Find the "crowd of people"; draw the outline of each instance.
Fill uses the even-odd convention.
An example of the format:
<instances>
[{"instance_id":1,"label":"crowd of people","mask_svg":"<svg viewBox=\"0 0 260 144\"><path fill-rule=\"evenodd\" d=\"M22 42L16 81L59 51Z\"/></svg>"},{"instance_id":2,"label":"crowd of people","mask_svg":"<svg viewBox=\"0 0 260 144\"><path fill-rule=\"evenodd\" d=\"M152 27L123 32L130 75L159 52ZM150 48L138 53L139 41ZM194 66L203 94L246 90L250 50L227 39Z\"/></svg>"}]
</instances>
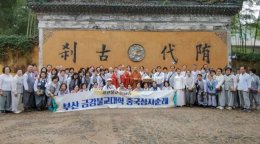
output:
<instances>
[{"instance_id":1,"label":"crowd of people","mask_svg":"<svg viewBox=\"0 0 260 144\"><path fill-rule=\"evenodd\" d=\"M150 71L143 66L131 68L131 66L120 65L116 67L105 68L102 66L96 67L92 66L87 68L81 68L77 71L73 68L63 68L62 66L52 67L52 65L48 65L39 71L36 65L28 65L27 72L18 69L14 77L9 66L4 66L0 78L0 106L1 114L13 112L14 113L19 113L23 111L41 110L52 109L53 97L58 96L62 96L66 94L87 91L99 90L128 91L153 91L174 90L174 98L176 102L175 106L179 107L186 106L192 107L197 106L231 110L234 109L240 109L246 112L250 112L255 109L259 109L260 99L260 81L255 69L243 66L239 67L235 72L230 67L213 69L206 64L200 69L194 63L192 70L188 70L186 64L180 68L176 68L173 64L170 68L158 66Z\"/></svg>"}]
</instances>

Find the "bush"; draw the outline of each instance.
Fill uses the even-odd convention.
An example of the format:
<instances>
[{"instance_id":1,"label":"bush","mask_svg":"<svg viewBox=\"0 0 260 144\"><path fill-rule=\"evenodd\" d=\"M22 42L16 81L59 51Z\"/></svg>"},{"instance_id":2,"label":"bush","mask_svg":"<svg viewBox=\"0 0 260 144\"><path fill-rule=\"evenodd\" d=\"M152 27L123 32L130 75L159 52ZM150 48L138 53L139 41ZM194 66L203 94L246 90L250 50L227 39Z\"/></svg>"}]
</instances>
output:
<instances>
[{"instance_id":1,"label":"bush","mask_svg":"<svg viewBox=\"0 0 260 144\"><path fill-rule=\"evenodd\" d=\"M25 55L26 53L30 53L32 50L37 41L36 40L35 38L29 38L25 36L17 36L14 35L10 36L0 36L0 58L1 60L5 58L6 57L8 52L16 53L20 53L21 55Z\"/></svg>"}]
</instances>

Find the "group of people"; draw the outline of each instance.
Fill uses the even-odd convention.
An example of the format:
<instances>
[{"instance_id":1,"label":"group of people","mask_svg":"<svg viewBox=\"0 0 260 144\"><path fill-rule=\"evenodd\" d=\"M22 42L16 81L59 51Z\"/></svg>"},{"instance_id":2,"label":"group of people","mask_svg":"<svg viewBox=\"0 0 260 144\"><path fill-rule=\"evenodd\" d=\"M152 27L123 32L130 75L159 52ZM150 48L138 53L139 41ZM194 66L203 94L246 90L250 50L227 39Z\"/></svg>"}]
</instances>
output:
<instances>
[{"instance_id":1,"label":"group of people","mask_svg":"<svg viewBox=\"0 0 260 144\"><path fill-rule=\"evenodd\" d=\"M26 73L21 70L17 70L16 75L12 76L10 66L3 67L3 72L0 76L0 107L1 113L19 113L23 111L39 110L39 111L47 109L51 110L55 108L53 104L53 97L58 96L62 96L66 94L97 90L110 91L151 91L174 90L174 98L175 106L180 107L187 105L191 107L195 105L214 108L231 110L235 108L239 108L245 112L249 112L253 109L259 109L260 99L260 83L259 76L256 75L256 70L242 66L235 72L230 67L213 69L206 64L199 70L195 63L192 70L188 70L186 65L183 65L181 69L177 68L173 65L170 68L158 66L150 71L143 66L131 68L131 66L120 65L117 67L104 68L103 66L96 67L92 66L87 68L81 68L77 71L73 68L63 68L62 66L52 67L52 65L48 65L39 71L36 65L28 65Z\"/></svg>"}]
</instances>

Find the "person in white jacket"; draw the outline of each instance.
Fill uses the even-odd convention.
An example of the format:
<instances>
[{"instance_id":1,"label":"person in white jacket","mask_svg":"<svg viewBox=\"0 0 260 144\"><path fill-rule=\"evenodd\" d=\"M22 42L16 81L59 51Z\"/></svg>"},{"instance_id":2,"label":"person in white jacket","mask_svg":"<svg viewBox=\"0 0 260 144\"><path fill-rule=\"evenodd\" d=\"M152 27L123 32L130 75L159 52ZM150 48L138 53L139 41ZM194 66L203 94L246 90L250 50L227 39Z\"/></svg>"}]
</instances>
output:
<instances>
[{"instance_id":1,"label":"person in white jacket","mask_svg":"<svg viewBox=\"0 0 260 144\"><path fill-rule=\"evenodd\" d=\"M185 97L184 93L185 85L184 77L181 75L181 71L178 67L177 70L176 68L177 74L174 79L174 89L176 90L177 94L177 106L184 106L185 104Z\"/></svg>"},{"instance_id":2,"label":"person in white jacket","mask_svg":"<svg viewBox=\"0 0 260 144\"><path fill-rule=\"evenodd\" d=\"M220 68L217 69L216 78L217 84L216 88L218 97L218 107L216 108L223 110L225 106L226 102L224 87L224 76L222 74L222 69Z\"/></svg>"},{"instance_id":3,"label":"person in white jacket","mask_svg":"<svg viewBox=\"0 0 260 144\"><path fill-rule=\"evenodd\" d=\"M22 70L18 70L16 75L14 77L12 83L12 111L15 113L20 113L24 110L22 101L23 95L23 74Z\"/></svg>"},{"instance_id":4,"label":"person in white jacket","mask_svg":"<svg viewBox=\"0 0 260 144\"><path fill-rule=\"evenodd\" d=\"M250 102L249 93L251 86L251 78L249 74L247 72L246 74L246 69L243 65L241 68L240 66L240 73L238 79L238 83L237 87L239 95L239 99L240 99L241 106L243 106L243 110L246 112L251 112L250 107Z\"/></svg>"}]
</instances>

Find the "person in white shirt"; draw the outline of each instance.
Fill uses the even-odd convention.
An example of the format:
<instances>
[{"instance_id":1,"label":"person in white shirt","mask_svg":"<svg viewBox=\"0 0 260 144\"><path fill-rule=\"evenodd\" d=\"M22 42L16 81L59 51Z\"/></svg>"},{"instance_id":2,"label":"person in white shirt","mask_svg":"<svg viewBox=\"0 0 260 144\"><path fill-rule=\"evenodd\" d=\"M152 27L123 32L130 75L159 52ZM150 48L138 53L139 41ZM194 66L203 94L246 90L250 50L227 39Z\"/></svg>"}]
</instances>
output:
<instances>
[{"instance_id":1,"label":"person in white shirt","mask_svg":"<svg viewBox=\"0 0 260 144\"><path fill-rule=\"evenodd\" d=\"M164 83L164 87L161 89L164 91L174 90L173 89L169 84L168 81L165 81Z\"/></svg>"},{"instance_id":2,"label":"person in white shirt","mask_svg":"<svg viewBox=\"0 0 260 144\"><path fill-rule=\"evenodd\" d=\"M157 88L158 86L161 90L162 89L165 77L164 74L161 69L161 66L157 66L157 71L154 75L153 79L157 84Z\"/></svg>"},{"instance_id":3,"label":"person in white shirt","mask_svg":"<svg viewBox=\"0 0 260 144\"><path fill-rule=\"evenodd\" d=\"M0 107L1 113L11 112L12 109L11 104L11 96L12 84L13 78L11 74L10 75L11 70L9 66L5 66L2 71L3 73L0 78Z\"/></svg>"},{"instance_id":4,"label":"person in white shirt","mask_svg":"<svg viewBox=\"0 0 260 144\"><path fill-rule=\"evenodd\" d=\"M167 80L172 88L174 88L174 79L176 75L175 68L175 66L171 66L171 68L170 66L171 70L168 74L167 76Z\"/></svg>"},{"instance_id":5,"label":"person in white shirt","mask_svg":"<svg viewBox=\"0 0 260 144\"><path fill-rule=\"evenodd\" d=\"M216 78L217 83L216 87L218 98L218 107L216 108L223 110L225 106L226 102L224 87L224 76L222 74L222 69L220 68L217 69ZM213 78L214 80L214 77Z\"/></svg>"},{"instance_id":6,"label":"person in white shirt","mask_svg":"<svg viewBox=\"0 0 260 144\"><path fill-rule=\"evenodd\" d=\"M112 84L112 79L110 78L109 77L106 81L106 85L104 86L102 90L105 91L116 91L116 87Z\"/></svg>"},{"instance_id":7,"label":"person in white shirt","mask_svg":"<svg viewBox=\"0 0 260 144\"><path fill-rule=\"evenodd\" d=\"M236 76L231 73L232 71L232 69L228 67L225 70L224 81L224 88L226 101L226 105L227 105L226 109L231 110L234 105L234 100L237 82L236 81Z\"/></svg>"},{"instance_id":8,"label":"person in white shirt","mask_svg":"<svg viewBox=\"0 0 260 144\"><path fill-rule=\"evenodd\" d=\"M197 69L197 65L195 64L193 64L193 70L191 71L191 75L194 79L194 81L197 81L197 75L201 72Z\"/></svg>"},{"instance_id":9,"label":"person in white shirt","mask_svg":"<svg viewBox=\"0 0 260 144\"><path fill-rule=\"evenodd\" d=\"M149 86L147 82L145 82L144 85L143 91L149 91Z\"/></svg>"},{"instance_id":10,"label":"person in white shirt","mask_svg":"<svg viewBox=\"0 0 260 144\"><path fill-rule=\"evenodd\" d=\"M105 75L105 79L107 82L107 79L111 78L113 74L113 68L111 67L109 67L109 73L106 73Z\"/></svg>"},{"instance_id":11,"label":"person in white shirt","mask_svg":"<svg viewBox=\"0 0 260 144\"><path fill-rule=\"evenodd\" d=\"M168 72L168 68L167 67L163 67L164 78L164 82L167 81Z\"/></svg>"},{"instance_id":12,"label":"person in white shirt","mask_svg":"<svg viewBox=\"0 0 260 144\"><path fill-rule=\"evenodd\" d=\"M153 81L152 86L149 90L150 91L161 91L161 90L157 85L156 81Z\"/></svg>"},{"instance_id":13,"label":"person in white shirt","mask_svg":"<svg viewBox=\"0 0 260 144\"><path fill-rule=\"evenodd\" d=\"M176 68L177 74L174 79L174 88L176 91L177 96L176 99L177 97L176 102L177 106L184 106L185 104L185 100L184 91L185 87L184 78L181 74L181 70L178 68L177 69Z\"/></svg>"},{"instance_id":14,"label":"person in white shirt","mask_svg":"<svg viewBox=\"0 0 260 144\"><path fill-rule=\"evenodd\" d=\"M23 111L24 110L22 101L23 93L23 74L22 70L18 70L17 73L13 79L12 86L12 111L15 113L19 113Z\"/></svg>"},{"instance_id":15,"label":"person in white shirt","mask_svg":"<svg viewBox=\"0 0 260 144\"><path fill-rule=\"evenodd\" d=\"M105 77L105 73L103 69L102 70L101 68L100 73L97 77L97 82L99 87L103 87L104 86L106 82Z\"/></svg>"},{"instance_id":16,"label":"person in white shirt","mask_svg":"<svg viewBox=\"0 0 260 144\"><path fill-rule=\"evenodd\" d=\"M118 86L117 90L119 93L123 91L127 91L127 89L125 88L123 83L121 81L119 88Z\"/></svg>"},{"instance_id":17,"label":"person in white shirt","mask_svg":"<svg viewBox=\"0 0 260 144\"><path fill-rule=\"evenodd\" d=\"M59 82L60 84L64 83L67 84L68 83L66 75L65 70L61 70L58 76L59 78Z\"/></svg>"},{"instance_id":18,"label":"person in white shirt","mask_svg":"<svg viewBox=\"0 0 260 144\"><path fill-rule=\"evenodd\" d=\"M251 112L250 109L250 104L249 93L251 86L251 79L249 74L247 72L246 74L246 69L243 65L241 68L240 66L240 73L238 79L238 85L237 87L239 95L240 103L241 105L242 103L243 109L243 110L247 112Z\"/></svg>"},{"instance_id":19,"label":"person in white shirt","mask_svg":"<svg viewBox=\"0 0 260 144\"><path fill-rule=\"evenodd\" d=\"M136 88L132 91L143 91L143 89L141 87L141 82L138 82Z\"/></svg>"},{"instance_id":20,"label":"person in white shirt","mask_svg":"<svg viewBox=\"0 0 260 144\"><path fill-rule=\"evenodd\" d=\"M186 75L186 72L187 66L185 65L183 65L182 68L180 75L183 77L187 76Z\"/></svg>"},{"instance_id":21,"label":"person in white shirt","mask_svg":"<svg viewBox=\"0 0 260 144\"><path fill-rule=\"evenodd\" d=\"M190 71L189 70L186 72L186 76L184 80L185 85L186 89L185 92L186 100L186 104L190 106L191 108L194 104L195 100L194 87L195 89L195 80L193 76L192 76Z\"/></svg>"},{"instance_id":22,"label":"person in white shirt","mask_svg":"<svg viewBox=\"0 0 260 144\"><path fill-rule=\"evenodd\" d=\"M45 67L47 67L47 76L46 76L49 84L50 81L51 83L52 75L52 65L49 64Z\"/></svg>"}]
</instances>

